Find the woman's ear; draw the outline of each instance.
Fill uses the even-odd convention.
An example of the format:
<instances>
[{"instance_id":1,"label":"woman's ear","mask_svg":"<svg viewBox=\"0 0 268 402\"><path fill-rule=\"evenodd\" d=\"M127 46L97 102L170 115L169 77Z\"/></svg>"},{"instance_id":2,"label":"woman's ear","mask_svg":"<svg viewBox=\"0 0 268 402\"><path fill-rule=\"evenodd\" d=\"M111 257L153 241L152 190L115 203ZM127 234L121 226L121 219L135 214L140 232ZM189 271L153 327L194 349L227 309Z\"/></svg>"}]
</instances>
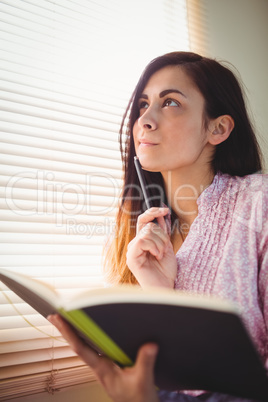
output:
<instances>
[{"instance_id":1,"label":"woman's ear","mask_svg":"<svg viewBox=\"0 0 268 402\"><path fill-rule=\"evenodd\" d=\"M210 122L209 138L208 142L213 145L217 145L221 143L227 139L231 133L235 125L234 122L233 118L229 115L223 115Z\"/></svg>"}]
</instances>

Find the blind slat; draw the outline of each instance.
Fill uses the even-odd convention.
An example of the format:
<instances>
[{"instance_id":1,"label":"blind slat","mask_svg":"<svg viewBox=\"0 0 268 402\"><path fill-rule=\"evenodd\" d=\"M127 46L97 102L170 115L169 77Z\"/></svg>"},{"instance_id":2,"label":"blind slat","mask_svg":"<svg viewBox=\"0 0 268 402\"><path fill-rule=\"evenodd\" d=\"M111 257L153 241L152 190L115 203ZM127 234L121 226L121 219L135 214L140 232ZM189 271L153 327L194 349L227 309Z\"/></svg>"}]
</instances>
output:
<instances>
[{"instance_id":1,"label":"blind slat","mask_svg":"<svg viewBox=\"0 0 268 402\"><path fill-rule=\"evenodd\" d=\"M51 171L49 176L43 175L39 175L40 183L36 183L34 179L38 177L38 174L33 171L29 171L27 176L22 177L17 173L11 178L6 175L0 175L0 186L3 187L3 192L6 196L10 195L9 188L11 188L40 191L66 193L87 194L91 196L102 196L113 197L118 197L120 193L119 183L114 180L109 182L109 176L101 182L106 183L107 187L103 187L92 184L90 180L86 181L83 183L73 183L70 186L68 182L52 180L53 178ZM91 177L88 179L94 179L93 183L96 179L96 177ZM99 176L99 180L103 178ZM45 180L50 178L51 180ZM55 202L55 196L53 200Z\"/></svg>"},{"instance_id":2,"label":"blind slat","mask_svg":"<svg viewBox=\"0 0 268 402\"><path fill-rule=\"evenodd\" d=\"M1 89L0 94L1 100L12 108L13 104L17 104L27 112L27 106L30 106L33 115L35 110L41 109L43 114L45 110L46 111L51 114L52 111L55 117L57 117L56 113L63 113L69 115L75 116L81 118L85 118L87 122L89 118L103 122L104 118L107 123L115 124L117 125L120 123L122 114L116 113L107 113L105 106L97 108L96 105L92 107L92 102L88 101L88 103L83 105L81 101L79 105L78 102L76 102L70 105L66 102L59 102L55 99L48 100L44 97L40 97L40 93L38 97L33 97L29 94L25 95L22 95L18 93L12 93L9 89L5 90ZM60 121L65 121L62 117Z\"/></svg>"},{"instance_id":3,"label":"blind slat","mask_svg":"<svg viewBox=\"0 0 268 402\"><path fill-rule=\"evenodd\" d=\"M107 187L109 192L107 195L111 194L110 189L118 191L121 187L122 180L114 177L106 172L102 174L96 171L92 172L88 175L70 172L59 172L61 171L43 169L41 172L25 166L21 172L21 168L18 164L10 165L5 165L2 162L1 167L2 176L8 176L9 180L5 179L9 186L21 186L18 184L31 178L34 184L30 187L38 187L38 184L32 179L38 180L42 180L41 186L46 186L46 184L52 181L56 184L61 183L63 185L67 183L72 183L80 185L87 185L94 188L100 188L93 193L97 195L99 190L104 196Z\"/></svg>"},{"instance_id":4,"label":"blind slat","mask_svg":"<svg viewBox=\"0 0 268 402\"><path fill-rule=\"evenodd\" d=\"M37 233L44 234L48 233L55 234L64 234L68 233L69 235L76 234L75 229L79 224L81 229L88 227L91 231L92 228L99 229L106 226L109 228L113 226L114 222L114 216L117 209L98 209L96 214L92 211L91 215L85 212L84 216L75 212L73 213L67 213L66 211L60 216L58 216L56 209L53 209L53 213L48 210L35 209L36 204L32 203L32 208L30 208L27 202L14 204L14 200L9 201L5 200L7 210L0 211L0 220L6 232L18 233L22 232L29 233ZM65 225L69 230L62 229L60 225ZM27 205L27 209L23 208Z\"/></svg>"},{"instance_id":5,"label":"blind slat","mask_svg":"<svg viewBox=\"0 0 268 402\"><path fill-rule=\"evenodd\" d=\"M78 235L74 236L74 227L73 230L69 229L71 235L67 236L64 234L60 234L52 235L51 233L43 234L40 233L42 230L34 232L30 234L23 231L23 227L16 232L6 233L4 234L0 232L0 241L3 245L6 244L24 244L35 245L36 250L38 250L37 245L42 244L42 245L51 244L55 243L63 246L70 245L77 246L75 245L85 246L94 245L98 246L102 246L105 241L105 230L103 227L102 234L100 228L99 230L92 226L92 228L88 227L84 228L84 235L82 240ZM79 231L82 232L82 227ZM90 247L89 248L89 252L91 252ZM81 237L82 233L79 233ZM3 230L6 228L4 226Z\"/></svg>"},{"instance_id":6,"label":"blind slat","mask_svg":"<svg viewBox=\"0 0 268 402\"><path fill-rule=\"evenodd\" d=\"M31 324L31 325L40 327L45 325L47 324L47 320L39 314L37 315L33 315L29 316L25 315L24 317L19 316L7 317L0 317L0 330L7 330L7 331L15 329L19 327L20 328L28 327L28 320L30 320ZM1 362L2 360L2 354L1 356ZM3 353L3 348L1 352Z\"/></svg>"},{"instance_id":7,"label":"blind slat","mask_svg":"<svg viewBox=\"0 0 268 402\"><path fill-rule=\"evenodd\" d=\"M89 164L92 166L105 166L107 167L112 165L112 167L119 170L121 167L121 162L119 159L119 154L105 149L101 150L94 149L77 145L67 144L62 144L62 151L60 148L61 144L53 143L53 141L49 148L49 142L47 142L45 147L41 148L43 141L40 141L39 147L35 147L34 142L32 147L26 145L16 144L12 143L8 144L4 142L0 142L1 152L6 154L22 156L32 156L34 147L35 154L35 158L42 159L47 159L49 160L54 159L65 162L71 160L75 163Z\"/></svg>"},{"instance_id":8,"label":"blind slat","mask_svg":"<svg viewBox=\"0 0 268 402\"><path fill-rule=\"evenodd\" d=\"M0 368L0 379L19 377L17 376L27 375L45 372L47 373L53 370L57 370L62 369L68 367L76 367L80 365L85 365L78 357L75 356L73 357L66 358L55 360L52 365L52 359L49 361L42 361L30 363L26 365L9 366Z\"/></svg>"},{"instance_id":9,"label":"blind slat","mask_svg":"<svg viewBox=\"0 0 268 402\"><path fill-rule=\"evenodd\" d=\"M22 340L10 342L2 343L1 345L1 349L7 353L25 352L29 350L50 349L53 347L58 348L62 347L66 347L66 343L63 340L61 336L60 335L58 341L56 335L56 333L53 338L37 339L26 340L22 341Z\"/></svg>"},{"instance_id":10,"label":"blind slat","mask_svg":"<svg viewBox=\"0 0 268 402\"><path fill-rule=\"evenodd\" d=\"M114 132L118 132L119 120L117 123L109 122L107 117L106 122L103 118L96 116L96 119L90 118L90 112L88 117L78 116L74 114L70 115L67 113L59 112L52 107L50 111L44 108L39 108L35 106L31 105L25 105L18 102L18 103L11 102L7 100L0 100L0 107L2 111L1 115L5 122L5 115L8 115L8 113L14 113L25 116L30 116L36 121L43 119L48 120L51 125L51 121L60 121L66 124L73 125L81 125L81 126L98 128L104 130Z\"/></svg>"},{"instance_id":11,"label":"blind slat","mask_svg":"<svg viewBox=\"0 0 268 402\"><path fill-rule=\"evenodd\" d=\"M56 273L57 278L62 278L64 281L66 276L70 277L72 273L75 269L77 278L81 276L84 277L91 274L94 275L98 275L100 272L97 260L96 265L92 264L90 267L87 265L80 265L68 266L67 270L66 267L58 265ZM38 267L38 276L43 279L55 277L55 266L43 265ZM14 266L13 271L17 272L21 272L26 275L34 277L36 276L36 266L19 267L21 266ZM26 303L24 307L28 306L30 308Z\"/></svg>"},{"instance_id":12,"label":"blind slat","mask_svg":"<svg viewBox=\"0 0 268 402\"><path fill-rule=\"evenodd\" d=\"M1 333L1 342L6 342L10 341L10 342L22 340L38 339L42 338L53 337L55 333L57 337L58 336L58 332L56 332L52 326L47 321L47 325L46 325L41 326L37 329L30 326L24 328L20 328L20 331L14 329L10 329L2 330Z\"/></svg>"},{"instance_id":13,"label":"blind slat","mask_svg":"<svg viewBox=\"0 0 268 402\"><path fill-rule=\"evenodd\" d=\"M87 175L91 174L96 175L110 177L116 180L122 178L122 172L111 167L110 167L108 171L107 167L98 166L94 166L74 163L60 162L56 160L50 159L44 160L36 158L34 156L30 158L25 156L9 155L2 154L1 159L2 163L6 165L26 167L26 168L31 167L36 169L47 170L50 168L50 172L54 171L75 173ZM20 171L23 172L23 170Z\"/></svg>"},{"instance_id":14,"label":"blind slat","mask_svg":"<svg viewBox=\"0 0 268 402\"><path fill-rule=\"evenodd\" d=\"M43 120L33 115L32 116L24 115L20 113L17 114L9 110L7 111L1 111L0 114L1 121L5 123L13 123L19 124L23 126L28 126L33 127L36 129L44 129L51 131L65 132L70 134L74 134L76 133L83 136L83 135L87 136L90 135L90 131L92 127L93 138L99 132L100 134L99 138L111 140L118 133L116 133L110 125L110 131L101 125L97 126L92 121L92 126L84 125L79 125L75 126L64 121L60 123L55 120L49 119ZM108 136L107 132L110 132L110 135ZM17 119L14 118L17 117Z\"/></svg>"},{"instance_id":15,"label":"blind slat","mask_svg":"<svg viewBox=\"0 0 268 402\"><path fill-rule=\"evenodd\" d=\"M78 255L99 255L102 251L102 246L95 244L88 245L78 244L80 245L72 244L68 244L68 247L62 244L41 244L35 245L21 244L17 244L14 249L14 244L10 243L0 244L0 251L1 255L9 254L18 255L41 255L45 254L56 255Z\"/></svg>"},{"instance_id":16,"label":"blind slat","mask_svg":"<svg viewBox=\"0 0 268 402\"><path fill-rule=\"evenodd\" d=\"M103 197L94 194L91 190L91 188L79 186L63 184L56 186L56 183L50 182L49 185L34 189L16 187L12 182L9 182L9 186L4 187L0 187L0 195L7 197L12 197L13 200L38 200L35 202L43 202L56 204L60 203L63 212L68 213L72 213L76 205L80 211L86 210L90 215L103 206L107 207L107 213L109 208L117 207L118 199L115 197L116 193L110 196ZM40 207L33 210L34 211L48 210ZM77 207L75 213L79 212ZM104 213L104 208L102 212Z\"/></svg>"},{"instance_id":17,"label":"blind slat","mask_svg":"<svg viewBox=\"0 0 268 402\"><path fill-rule=\"evenodd\" d=\"M46 391L52 393L62 387L78 384L83 384L83 383L95 380L95 378L89 368L80 362L74 367L67 369L58 369L50 374L42 373L19 377L12 380L12 388L10 385L10 380L1 381L3 382L0 386L1 395L4 396L0 400L7 401L15 395L18 397L22 397L26 395L38 393Z\"/></svg>"},{"instance_id":18,"label":"blind slat","mask_svg":"<svg viewBox=\"0 0 268 402\"><path fill-rule=\"evenodd\" d=\"M62 128L58 130L56 128L45 128L39 127L34 125L35 120L29 121L29 125L11 121L9 119L13 116L9 114L5 116L9 121L2 121L1 124L2 131L7 133L8 137L11 133L15 135L17 134L25 136L34 137L42 139L52 140L73 143L74 138L73 135L75 133L71 131L69 126L69 131L67 131L67 125L66 127L66 131L63 131ZM77 139L77 144L79 144L97 147L101 147L113 150L118 150L118 145L115 134L104 130L99 130L90 128L90 137L89 134L89 130L86 131L84 127L78 127L75 134Z\"/></svg>"},{"instance_id":19,"label":"blind slat","mask_svg":"<svg viewBox=\"0 0 268 402\"><path fill-rule=\"evenodd\" d=\"M75 353L68 347L64 348L56 348L45 350L41 349L37 355L35 351L18 352L13 356L12 360L8 355L2 354L1 357L0 367L3 367L9 364L9 366L16 366L22 364L35 363L33 362L51 361L51 359L57 360L58 359L67 358L75 356Z\"/></svg>"},{"instance_id":20,"label":"blind slat","mask_svg":"<svg viewBox=\"0 0 268 402\"><path fill-rule=\"evenodd\" d=\"M45 76L46 80L42 80L38 74L38 68L32 76L28 73L26 75L27 68L24 75L15 63L13 63L3 60L6 64L4 69L4 65L1 61L0 72L1 81L6 82L5 86L9 86L18 85L18 93L31 94L37 90L41 90L39 97L43 91L47 94L49 92L52 99L66 95L67 99L63 102L76 102L78 98L85 102L91 102L96 101L96 105L107 105L109 113L111 108L115 108L117 115L118 113L118 109L125 108L128 100L129 92L126 88L118 88L115 93L105 82L96 83L85 79L81 80L78 76L71 80L69 76L64 75L63 73L53 81L53 76ZM7 40L2 42L2 43L6 44ZM31 49L31 53L36 51ZM0 48L1 48L1 38L0 40ZM45 99L48 98L46 94Z\"/></svg>"},{"instance_id":21,"label":"blind slat","mask_svg":"<svg viewBox=\"0 0 268 402\"><path fill-rule=\"evenodd\" d=\"M54 92L50 90L27 86L23 84L19 84L1 79L0 82L0 88L8 99L11 100L19 101L19 99L24 100L25 103L31 103L25 101L29 99L33 103L37 100L40 102L51 102L51 104L57 104L59 108L64 108L65 105L73 107L78 107L81 109L86 109L88 113L99 112L104 112L114 121L115 116L121 120L125 105L121 105L116 102L116 104L112 105L105 103L105 99L95 99L100 96L96 91L92 91L88 94L80 97L72 95L65 89L64 93ZM17 54L14 54L14 61L16 60Z\"/></svg>"},{"instance_id":22,"label":"blind slat","mask_svg":"<svg viewBox=\"0 0 268 402\"><path fill-rule=\"evenodd\" d=\"M33 266L37 267L41 265L51 265L58 266L60 265L68 267L68 266L83 265L87 265L90 267L92 263L94 264L101 264L101 257L95 254L91 255L63 255L46 255L48 254L40 255L28 255L22 254L8 255L4 254L1 256L2 266L7 267L12 267L18 265L18 260L20 266ZM13 248L14 251L14 245ZM42 264L39 263L42 262Z\"/></svg>"}]
</instances>

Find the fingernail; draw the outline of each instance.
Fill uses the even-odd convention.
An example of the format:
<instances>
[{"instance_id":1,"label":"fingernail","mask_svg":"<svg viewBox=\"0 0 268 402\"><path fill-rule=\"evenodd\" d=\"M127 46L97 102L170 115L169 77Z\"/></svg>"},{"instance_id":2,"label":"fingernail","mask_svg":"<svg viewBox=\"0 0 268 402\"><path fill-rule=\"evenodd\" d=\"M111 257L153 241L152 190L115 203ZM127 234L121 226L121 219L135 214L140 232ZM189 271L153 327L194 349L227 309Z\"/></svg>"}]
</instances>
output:
<instances>
[{"instance_id":1,"label":"fingernail","mask_svg":"<svg viewBox=\"0 0 268 402\"><path fill-rule=\"evenodd\" d=\"M51 314L47 316L47 319L50 323L55 324L53 323L57 322L57 317L53 314Z\"/></svg>"},{"instance_id":2,"label":"fingernail","mask_svg":"<svg viewBox=\"0 0 268 402\"><path fill-rule=\"evenodd\" d=\"M148 354L152 355L156 355L157 354L159 349L158 345L154 344L155 345L150 345L150 346L147 351L148 353Z\"/></svg>"},{"instance_id":3,"label":"fingernail","mask_svg":"<svg viewBox=\"0 0 268 402\"><path fill-rule=\"evenodd\" d=\"M47 319L50 323L51 322L52 325L55 321L55 316L53 314L49 314L47 317Z\"/></svg>"}]
</instances>

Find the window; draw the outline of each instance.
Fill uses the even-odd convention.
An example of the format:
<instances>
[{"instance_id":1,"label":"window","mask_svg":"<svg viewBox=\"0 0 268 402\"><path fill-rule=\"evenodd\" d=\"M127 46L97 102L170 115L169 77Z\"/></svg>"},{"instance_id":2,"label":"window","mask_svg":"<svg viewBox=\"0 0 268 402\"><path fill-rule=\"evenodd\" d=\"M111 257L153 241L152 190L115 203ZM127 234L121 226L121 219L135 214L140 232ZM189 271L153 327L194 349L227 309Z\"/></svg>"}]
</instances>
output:
<instances>
[{"instance_id":1,"label":"window","mask_svg":"<svg viewBox=\"0 0 268 402\"><path fill-rule=\"evenodd\" d=\"M0 78L1 90L1 212L1 266L39 278L53 285L64 295L95 286L102 286L102 251L104 243L112 230L122 181L121 162L117 140L121 118L135 84L144 66L155 56L173 50L189 50L189 45L186 0L132 0L127 2L119 0L2 0L0 6L1 52ZM20 299L1 284L0 301L0 338L1 342L0 377L0 400L45 391L49 392L65 386L89 381L94 376L74 354L51 325Z\"/></svg>"}]
</instances>

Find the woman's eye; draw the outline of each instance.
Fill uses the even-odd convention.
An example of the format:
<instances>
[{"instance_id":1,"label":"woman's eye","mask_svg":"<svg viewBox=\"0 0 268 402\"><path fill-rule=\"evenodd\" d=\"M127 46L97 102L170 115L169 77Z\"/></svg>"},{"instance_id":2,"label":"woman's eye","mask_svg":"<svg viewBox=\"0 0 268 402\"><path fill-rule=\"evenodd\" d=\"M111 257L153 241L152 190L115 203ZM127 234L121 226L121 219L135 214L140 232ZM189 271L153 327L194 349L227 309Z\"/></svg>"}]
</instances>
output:
<instances>
[{"instance_id":1,"label":"woman's eye","mask_svg":"<svg viewBox=\"0 0 268 402\"><path fill-rule=\"evenodd\" d=\"M143 109L148 108L148 103L144 101L142 101L141 103L140 101L139 108L139 109Z\"/></svg>"},{"instance_id":2,"label":"woman's eye","mask_svg":"<svg viewBox=\"0 0 268 402\"><path fill-rule=\"evenodd\" d=\"M166 99L163 106L170 106L174 107L175 105L175 107L180 105L179 102L171 99L167 99L167 101Z\"/></svg>"}]
</instances>

